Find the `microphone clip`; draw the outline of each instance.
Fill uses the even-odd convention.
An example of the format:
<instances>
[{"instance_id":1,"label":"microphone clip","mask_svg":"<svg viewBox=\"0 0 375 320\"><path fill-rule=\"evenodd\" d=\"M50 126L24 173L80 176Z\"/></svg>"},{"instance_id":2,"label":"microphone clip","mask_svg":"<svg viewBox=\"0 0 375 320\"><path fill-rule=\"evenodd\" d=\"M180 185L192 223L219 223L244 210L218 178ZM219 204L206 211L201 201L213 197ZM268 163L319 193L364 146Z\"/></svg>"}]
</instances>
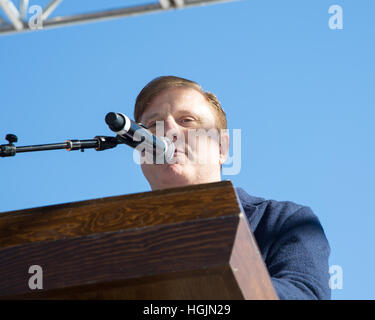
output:
<instances>
[{"instance_id":1,"label":"microphone clip","mask_svg":"<svg viewBox=\"0 0 375 320\"><path fill-rule=\"evenodd\" d=\"M16 135L12 134L7 134L5 138L8 142L8 144L0 145L0 157L6 157L15 156L16 152L16 146L13 144L16 143L18 141L18 137Z\"/></svg>"}]
</instances>

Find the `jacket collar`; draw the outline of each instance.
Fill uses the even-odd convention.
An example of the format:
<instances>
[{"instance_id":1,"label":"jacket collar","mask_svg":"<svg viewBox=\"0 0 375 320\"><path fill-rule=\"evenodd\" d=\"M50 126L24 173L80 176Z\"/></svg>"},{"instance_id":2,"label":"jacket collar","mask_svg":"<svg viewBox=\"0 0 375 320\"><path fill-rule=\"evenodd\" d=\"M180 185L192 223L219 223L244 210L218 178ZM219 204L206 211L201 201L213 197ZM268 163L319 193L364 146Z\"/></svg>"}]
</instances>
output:
<instances>
[{"instance_id":1,"label":"jacket collar","mask_svg":"<svg viewBox=\"0 0 375 320\"><path fill-rule=\"evenodd\" d=\"M244 189L240 187L236 187L237 194L240 200L243 207L247 206L250 207L255 207L259 205L265 201L265 199L264 198L252 196L247 193Z\"/></svg>"},{"instance_id":2,"label":"jacket collar","mask_svg":"<svg viewBox=\"0 0 375 320\"><path fill-rule=\"evenodd\" d=\"M251 196L245 190L240 187L236 187L235 189L241 204L243 208L243 210L248 219L252 232L255 232L256 229L262 216L260 208L262 203L266 201L264 198Z\"/></svg>"}]
</instances>

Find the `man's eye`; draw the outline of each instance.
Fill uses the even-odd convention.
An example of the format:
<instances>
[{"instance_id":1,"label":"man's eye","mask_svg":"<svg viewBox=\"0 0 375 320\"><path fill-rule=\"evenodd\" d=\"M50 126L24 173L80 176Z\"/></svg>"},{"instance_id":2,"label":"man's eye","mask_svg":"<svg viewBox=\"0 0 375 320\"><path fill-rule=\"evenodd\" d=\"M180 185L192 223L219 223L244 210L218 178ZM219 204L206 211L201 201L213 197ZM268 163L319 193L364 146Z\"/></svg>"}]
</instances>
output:
<instances>
[{"instance_id":1,"label":"man's eye","mask_svg":"<svg viewBox=\"0 0 375 320\"><path fill-rule=\"evenodd\" d=\"M183 120L182 118L182 123L186 123L191 122L194 120L190 118L184 118Z\"/></svg>"}]
</instances>

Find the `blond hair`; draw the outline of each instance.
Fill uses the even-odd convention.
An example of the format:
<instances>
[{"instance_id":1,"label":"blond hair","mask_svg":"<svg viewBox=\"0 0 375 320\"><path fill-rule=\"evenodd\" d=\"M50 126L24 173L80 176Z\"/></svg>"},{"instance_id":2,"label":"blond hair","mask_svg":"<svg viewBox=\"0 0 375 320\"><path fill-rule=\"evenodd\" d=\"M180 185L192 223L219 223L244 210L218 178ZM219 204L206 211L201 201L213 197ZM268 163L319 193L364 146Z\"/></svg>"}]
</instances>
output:
<instances>
[{"instance_id":1,"label":"blond hair","mask_svg":"<svg viewBox=\"0 0 375 320\"><path fill-rule=\"evenodd\" d=\"M220 130L223 129L227 129L227 122L226 115L217 97L213 93L209 92L205 92L199 84L193 81L179 77L173 76L161 76L154 79L147 84L141 91L137 96L134 111L134 120L139 123L142 115L154 98L162 91L171 88L179 87L186 88L191 88L196 90L202 94L213 109L215 115L216 121L216 128Z\"/></svg>"}]
</instances>

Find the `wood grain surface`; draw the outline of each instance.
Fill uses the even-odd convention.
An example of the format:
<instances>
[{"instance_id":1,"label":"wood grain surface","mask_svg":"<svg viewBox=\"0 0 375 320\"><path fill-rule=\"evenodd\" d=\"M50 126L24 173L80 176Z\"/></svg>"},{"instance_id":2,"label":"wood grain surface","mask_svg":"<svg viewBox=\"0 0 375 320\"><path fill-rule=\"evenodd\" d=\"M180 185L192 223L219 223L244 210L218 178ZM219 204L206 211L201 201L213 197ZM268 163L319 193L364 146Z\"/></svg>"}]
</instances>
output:
<instances>
[{"instance_id":1,"label":"wood grain surface","mask_svg":"<svg viewBox=\"0 0 375 320\"><path fill-rule=\"evenodd\" d=\"M213 183L134 194L0 213L0 298L47 299L277 299L268 274L243 213L234 188L230 180ZM27 284L31 275L27 272L31 265L40 265L43 270L43 290L31 290Z\"/></svg>"},{"instance_id":2,"label":"wood grain surface","mask_svg":"<svg viewBox=\"0 0 375 320\"><path fill-rule=\"evenodd\" d=\"M189 186L164 190L90 200L22 210L0 213L0 247L7 247L30 242L45 241L112 231L147 227L165 224L176 223L198 219L231 215L240 213L240 209L230 181L223 181L218 184L214 183Z\"/></svg>"}]
</instances>

